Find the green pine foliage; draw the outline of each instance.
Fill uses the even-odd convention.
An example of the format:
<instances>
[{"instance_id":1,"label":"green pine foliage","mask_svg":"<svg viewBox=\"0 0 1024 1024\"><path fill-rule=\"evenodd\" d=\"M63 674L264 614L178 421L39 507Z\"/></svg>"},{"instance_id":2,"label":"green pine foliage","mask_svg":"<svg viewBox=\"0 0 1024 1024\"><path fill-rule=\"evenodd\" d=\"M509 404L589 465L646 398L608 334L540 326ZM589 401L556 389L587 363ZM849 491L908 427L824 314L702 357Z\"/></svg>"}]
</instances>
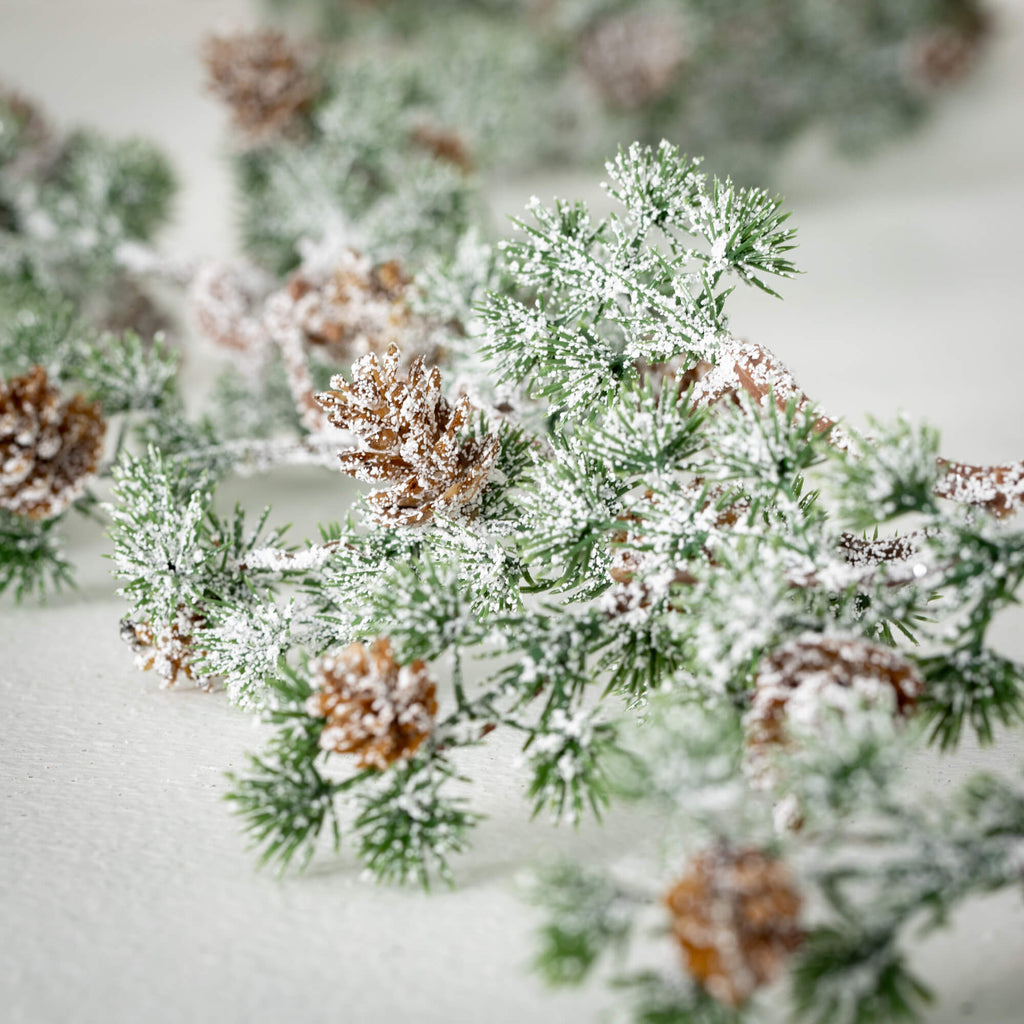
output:
<instances>
[{"instance_id":1,"label":"green pine foliage","mask_svg":"<svg viewBox=\"0 0 1024 1024\"><path fill-rule=\"evenodd\" d=\"M767 278L792 275L793 236L777 199L702 175L696 164L665 143L654 150L634 147L609 165L611 193L625 209L597 220L579 203L536 208L527 231L485 258L479 273L504 285L482 306L486 359L501 369L515 402L465 427L477 437L496 431L501 451L483 494L459 513L438 513L424 528L404 529L378 523L364 503L304 550L235 526L237 540L224 542L225 526L210 526L215 479L196 476L201 446L122 462L116 498L117 564L139 618L169 616L182 604L200 612L194 664L204 679L221 678L237 704L287 718L283 733L235 786L244 815L274 861L303 860L331 815L301 813L300 793L317 793L320 807L337 784L359 809L353 846L379 878L424 880L448 873L476 818L456 777L457 750L502 728L520 736L531 810L572 822L606 807L634 759L620 733L657 694L729 708L738 728L760 667L771 653L800 638L835 636L895 647L927 683L918 717L935 741L951 747L967 727L985 742L1020 715L1020 667L987 648L988 625L1020 589L1015 525L935 498L937 438L927 430L875 424L871 439L844 434L806 401L747 395L709 408L685 375L690 368L736 358L727 315L728 294L740 282L770 290ZM310 658L387 636L401 665L422 659L445 688L431 737L412 758L387 769L353 769L347 757L311 741L324 728L303 697L280 695L281 672L310 686ZM904 532L906 557L858 561L847 554L864 529Z\"/></svg>"},{"instance_id":2,"label":"green pine foliage","mask_svg":"<svg viewBox=\"0 0 1024 1024\"><path fill-rule=\"evenodd\" d=\"M489 120L519 143L518 153L503 153L502 166L558 156L590 161L630 137L650 143L666 137L709 155L714 165L763 177L777 155L810 130L823 131L844 154L861 155L916 127L944 92L960 81L975 64L989 28L989 13L977 0L872 0L852 5L841 0L794 3L784 0L467 0L361 3L356 0L306 0L301 4L268 0L269 5L294 24L336 37L343 61L370 47L379 59L410 60L436 69L440 95L433 101L462 115L449 125L467 129L473 121L464 96L488 87ZM520 130L523 107L534 112L532 139ZM488 70L485 75L466 75L475 62ZM525 66L532 74L509 75Z\"/></svg>"}]
</instances>

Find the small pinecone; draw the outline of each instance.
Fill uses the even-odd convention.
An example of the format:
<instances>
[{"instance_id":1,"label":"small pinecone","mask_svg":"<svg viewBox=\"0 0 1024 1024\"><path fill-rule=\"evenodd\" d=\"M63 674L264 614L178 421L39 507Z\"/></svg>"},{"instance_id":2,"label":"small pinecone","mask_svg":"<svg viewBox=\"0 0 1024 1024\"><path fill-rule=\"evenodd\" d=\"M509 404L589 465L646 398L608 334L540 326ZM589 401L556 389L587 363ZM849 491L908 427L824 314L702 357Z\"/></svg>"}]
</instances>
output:
<instances>
[{"instance_id":1,"label":"small pinecone","mask_svg":"<svg viewBox=\"0 0 1024 1024\"><path fill-rule=\"evenodd\" d=\"M625 599L630 606L644 608L650 605L650 595L644 582L636 586L638 575L642 575L648 554L639 547L643 542L641 517L632 512L618 518L625 526L610 535L613 551L609 574L614 582L621 586L633 585L633 595L612 593L621 608ZM708 524L719 530L732 527L749 512L749 500L740 497L718 508L718 504L727 492L721 487L707 487L703 478L694 478L682 488L682 493L690 496L700 512L704 513L711 509L714 515L708 514ZM696 582L696 577L682 566L675 569L671 583L691 585ZM712 550L706 545L703 552L711 564L716 564ZM647 501L655 502L653 492L647 491L644 496Z\"/></svg>"},{"instance_id":2,"label":"small pinecone","mask_svg":"<svg viewBox=\"0 0 1024 1024\"><path fill-rule=\"evenodd\" d=\"M908 74L911 82L928 90L940 89L952 85L966 77L976 65L983 45L990 32L989 19L983 11L967 9L955 23L934 27L911 39L908 45Z\"/></svg>"},{"instance_id":3,"label":"small pinecone","mask_svg":"<svg viewBox=\"0 0 1024 1024\"><path fill-rule=\"evenodd\" d=\"M202 617L191 611L182 607L172 622L156 627L151 623L138 623L127 617L121 620L120 629L122 639L130 645L135 655L135 666L142 671L154 671L162 680L162 687L173 687L181 676L191 681L197 679L192 663L194 659L193 631L202 624Z\"/></svg>"},{"instance_id":4,"label":"small pinecone","mask_svg":"<svg viewBox=\"0 0 1024 1024\"><path fill-rule=\"evenodd\" d=\"M152 340L159 334L165 334L173 330L173 322L167 315L137 283L127 277L117 281L99 321L99 328L116 334L131 331L144 340Z\"/></svg>"},{"instance_id":5,"label":"small pinecone","mask_svg":"<svg viewBox=\"0 0 1024 1024\"><path fill-rule=\"evenodd\" d=\"M379 521L387 525L410 526L427 523L436 512L457 511L472 502L482 490L500 451L497 436L459 439L459 430L470 422L472 407L465 394L452 406L441 393L441 374L436 367L427 370L422 359L414 360L405 379L397 377L401 356L397 347L392 345L381 361L372 352L354 364L351 384L339 375L331 379L332 390L315 396L331 423L362 438L363 447L340 453L343 470L361 481L389 484L389 488L374 491L368 496Z\"/></svg>"},{"instance_id":6,"label":"small pinecone","mask_svg":"<svg viewBox=\"0 0 1024 1024\"><path fill-rule=\"evenodd\" d=\"M209 38L203 46L203 57L207 67L210 90L230 106L235 124L251 143L257 144L302 133L306 115L320 91L320 84L312 73L310 54L292 43L280 31L264 30Z\"/></svg>"},{"instance_id":7,"label":"small pinecone","mask_svg":"<svg viewBox=\"0 0 1024 1024\"><path fill-rule=\"evenodd\" d=\"M766 657L758 669L752 701L745 720L748 750L753 777L767 781L767 757L772 749L787 742L787 723L794 723L804 728L819 728L826 712L844 712L852 699L870 706L891 700L895 716L909 716L923 691L923 683L915 667L892 649L870 643L864 639L810 636L786 643Z\"/></svg>"},{"instance_id":8,"label":"small pinecone","mask_svg":"<svg viewBox=\"0 0 1024 1024\"><path fill-rule=\"evenodd\" d=\"M756 989L771 982L780 972L788 955L798 948L804 936L798 922L802 901L785 866L754 847L735 851L722 845L697 856L686 873L666 895L665 902L672 916L672 931L685 956L688 969L711 996L735 1008L745 1003Z\"/></svg>"},{"instance_id":9,"label":"small pinecone","mask_svg":"<svg viewBox=\"0 0 1024 1024\"><path fill-rule=\"evenodd\" d=\"M0 382L0 508L37 520L53 518L62 512L81 495L102 454L105 425L98 404L90 404L79 394L66 400L49 381L45 370L37 365L27 374Z\"/></svg>"},{"instance_id":10,"label":"small pinecone","mask_svg":"<svg viewBox=\"0 0 1024 1024\"><path fill-rule=\"evenodd\" d=\"M189 292L190 305L197 325L202 333L217 345L241 353L253 353L262 349L269 339L261 318L261 307L271 283L260 270L245 263L210 262L201 267L192 280Z\"/></svg>"},{"instance_id":11,"label":"small pinecone","mask_svg":"<svg viewBox=\"0 0 1024 1024\"><path fill-rule=\"evenodd\" d=\"M664 96L672 86L687 55L687 50L681 26L675 17L648 13L631 13L606 18L588 31L581 41L579 55L584 70L606 102L613 107L624 111L636 110Z\"/></svg>"},{"instance_id":12,"label":"small pinecone","mask_svg":"<svg viewBox=\"0 0 1024 1024\"><path fill-rule=\"evenodd\" d=\"M0 166L7 161L4 172L15 175L29 174L33 170L37 170L51 158L55 149L53 133L45 117L36 105L17 92L0 86Z\"/></svg>"},{"instance_id":13,"label":"small pinecone","mask_svg":"<svg viewBox=\"0 0 1024 1024\"><path fill-rule=\"evenodd\" d=\"M419 125L412 130L410 140L414 146L428 153L440 162L451 164L465 174L471 174L474 169L474 162L464 142L457 134L436 129L428 125Z\"/></svg>"},{"instance_id":14,"label":"small pinecone","mask_svg":"<svg viewBox=\"0 0 1024 1024\"><path fill-rule=\"evenodd\" d=\"M772 394L779 410L783 412L790 401L794 402L797 411L803 411L811 402L786 366L767 349L755 343L735 343L723 349L717 365L707 368L707 364L699 364L699 372L686 382L694 384L693 398L695 407L713 404L723 399L735 400L739 392L745 392L760 403ZM815 422L815 428L821 432L832 429L831 440L842 448L849 444L830 418L823 416Z\"/></svg>"},{"instance_id":15,"label":"small pinecone","mask_svg":"<svg viewBox=\"0 0 1024 1024\"><path fill-rule=\"evenodd\" d=\"M381 636L368 646L355 642L336 654L321 657L312 664L314 692L305 706L311 715L327 719L320 737L320 747L334 752L359 755L359 767L385 769L394 762L412 755L432 732L437 711L436 688L428 676L425 664L420 659L401 667L394 659L389 639Z\"/></svg>"},{"instance_id":16,"label":"small pinecone","mask_svg":"<svg viewBox=\"0 0 1024 1024\"><path fill-rule=\"evenodd\" d=\"M364 256L350 249L344 251L328 276L301 268L288 279L286 289L293 304L291 314L308 344L325 351L333 361L349 363L370 352L384 354L391 345L407 341L416 328L405 298L409 280L396 259L375 266Z\"/></svg>"}]
</instances>

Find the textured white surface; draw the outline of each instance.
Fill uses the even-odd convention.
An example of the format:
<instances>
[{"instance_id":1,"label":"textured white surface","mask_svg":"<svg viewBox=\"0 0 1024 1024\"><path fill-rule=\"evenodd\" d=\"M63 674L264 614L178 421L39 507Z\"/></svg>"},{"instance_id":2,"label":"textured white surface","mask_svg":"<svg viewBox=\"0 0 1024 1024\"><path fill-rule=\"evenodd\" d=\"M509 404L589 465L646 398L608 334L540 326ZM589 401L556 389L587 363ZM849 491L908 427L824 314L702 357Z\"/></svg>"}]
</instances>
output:
<instances>
[{"instance_id":1,"label":"textured white surface","mask_svg":"<svg viewBox=\"0 0 1024 1024\"><path fill-rule=\"evenodd\" d=\"M86 526L71 537L82 589L43 610L0 605L0 1020L16 1022L273 1022L554 1022L595 1020L608 999L603 992L547 994L524 972L533 918L513 894L517 870L555 852L614 859L647 830L642 820L616 815L604 830L558 831L528 823L512 746L496 744L469 756L477 807L489 815L458 871L458 890L431 895L375 888L361 881L351 859L324 860L306 878L281 882L254 872L223 802L224 772L260 743L255 726L216 695L161 691L135 670L115 631L123 608L105 574L102 537ZM1024 4L1002 2L1002 33L976 81L946 103L925 131L861 167L838 167L809 142L786 170L804 277L784 285L785 302L736 294L736 331L771 346L808 390L837 415L889 414L901 407L942 427L949 457L995 461L1024 455L1019 383L1024 372L1019 282L1024 266ZM149 134L175 154L184 191L168 244L183 253L221 254L230 248L230 184L220 161L222 114L200 94L195 43L219 18L247 16L243 0L0 0L0 72L48 105L61 120ZM972 902L947 930L917 948L914 962L942 999L929 1022L1017 1023L1024 998L1024 909L1019 898L1004 896ZM269 499L298 535L344 508L345 494L331 476L291 472L227 488L251 506ZM1020 770L1022 746L1016 741L998 753L963 751L951 765L929 756L913 768L923 791L947 788L978 764ZM498 207L516 212L531 192L551 193L531 182L501 188ZM999 626L1006 650L1024 657L1024 619L1018 614ZM579 192L578 180L557 183L562 194Z\"/></svg>"}]
</instances>

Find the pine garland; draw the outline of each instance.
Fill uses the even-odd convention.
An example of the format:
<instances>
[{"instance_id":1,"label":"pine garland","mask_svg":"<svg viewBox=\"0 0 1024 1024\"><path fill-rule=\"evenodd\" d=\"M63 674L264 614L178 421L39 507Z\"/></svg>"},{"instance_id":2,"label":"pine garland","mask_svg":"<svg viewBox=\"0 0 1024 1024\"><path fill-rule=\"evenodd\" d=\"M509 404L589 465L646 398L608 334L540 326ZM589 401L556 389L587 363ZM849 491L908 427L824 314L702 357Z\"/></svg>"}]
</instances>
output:
<instances>
[{"instance_id":1,"label":"pine garland","mask_svg":"<svg viewBox=\"0 0 1024 1024\"><path fill-rule=\"evenodd\" d=\"M793 272L794 233L776 196L709 175L671 144L629 146L607 165L613 213L598 217L582 202L533 203L513 240L489 247L475 229L474 150L444 122L416 123L408 98L426 81L358 64L323 78L276 37L261 39L255 62L287 71L266 104L230 61L253 56L249 43L209 49L217 88L247 112L239 161L247 191L251 265L203 267L190 287L200 326L236 359L220 385L221 417L187 418L177 391L175 357L163 343L97 331L74 286L57 293L63 272L7 212L2 223L23 249L18 268L0 279L0 455L0 586L25 595L71 578L54 529L73 503L94 512L87 478L110 470L114 572L131 607L120 628L139 665L170 685L224 686L230 700L274 726L267 748L232 778L231 801L261 858L279 869L307 864L322 843L346 841L379 881L449 882L479 820L460 752L502 730L519 738L530 811L573 823L623 798L655 807L666 835L642 874L559 865L539 879L533 895L548 912L536 965L552 983L581 983L603 959L621 959L646 921L658 921L679 969L634 971L618 979L637 1021L756 1021L764 987L786 974L797 1020L855 1023L910 1018L928 995L908 965L905 946L912 925L936 926L967 896L1020 884L1024 799L1018 784L982 776L934 812L910 797L898 767L918 748L954 749L967 732L989 743L1024 715L1024 668L989 645L990 625L1024 585L1024 538L1013 516L1024 499L1021 464L986 467L944 461L935 432L900 419L858 433L818 407L770 351L730 334L728 296L740 284L770 293ZM217 512L216 489L224 476L288 462L329 466L369 485L344 519L294 547L261 516ZM124 240L147 240L158 219L162 178L148 163L121 159L153 193L113 183L102 191L119 227L101 247L116 267ZM103 161L79 142L50 187L94 190ZM96 437L100 416L122 420L113 460L101 466ZM40 144L33 118L4 100L26 146ZM246 421L231 410L259 404Z\"/></svg>"}]
</instances>

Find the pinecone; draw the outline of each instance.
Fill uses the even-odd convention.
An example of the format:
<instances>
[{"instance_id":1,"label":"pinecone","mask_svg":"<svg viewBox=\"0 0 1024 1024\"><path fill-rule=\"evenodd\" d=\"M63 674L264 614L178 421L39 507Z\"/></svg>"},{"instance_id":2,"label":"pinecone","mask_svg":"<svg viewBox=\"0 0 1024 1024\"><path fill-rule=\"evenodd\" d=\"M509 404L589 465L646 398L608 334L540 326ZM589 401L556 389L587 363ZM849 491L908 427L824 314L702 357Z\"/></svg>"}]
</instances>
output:
<instances>
[{"instance_id":1,"label":"pinecone","mask_svg":"<svg viewBox=\"0 0 1024 1024\"><path fill-rule=\"evenodd\" d=\"M838 547L844 561L853 566L860 567L874 567L884 563L895 563L906 562L917 553L918 547L914 536L893 537L866 539L847 532L843 532L840 537Z\"/></svg>"},{"instance_id":2,"label":"pinecone","mask_svg":"<svg viewBox=\"0 0 1024 1024\"><path fill-rule=\"evenodd\" d=\"M349 363L371 351L382 355L393 344L408 341L416 326L405 298L410 281L396 259L374 266L366 257L351 249L343 251L331 272L327 276L302 267L289 278L286 289L293 304L291 316L302 332L307 343L325 350L334 361Z\"/></svg>"},{"instance_id":3,"label":"pinecone","mask_svg":"<svg viewBox=\"0 0 1024 1024\"><path fill-rule=\"evenodd\" d=\"M37 365L27 374L0 382L0 508L37 520L53 518L61 513L81 495L101 456L106 425L98 404L90 404L79 394L66 400L49 381L45 370Z\"/></svg>"},{"instance_id":4,"label":"pinecone","mask_svg":"<svg viewBox=\"0 0 1024 1024\"><path fill-rule=\"evenodd\" d=\"M135 281L123 276L114 283L98 324L101 330L117 334L132 331L144 340L152 341L158 334L165 334L173 330L173 321Z\"/></svg>"},{"instance_id":5,"label":"pinecone","mask_svg":"<svg viewBox=\"0 0 1024 1024\"><path fill-rule=\"evenodd\" d=\"M262 349L268 340L266 330L261 320L262 304L265 296L270 289L270 282L259 269L245 263L212 262L202 266L195 275L190 285L189 300L198 327L205 336L218 345L237 352L253 354Z\"/></svg>"},{"instance_id":6,"label":"pinecone","mask_svg":"<svg viewBox=\"0 0 1024 1024\"><path fill-rule=\"evenodd\" d=\"M235 124L250 143L260 144L282 137L302 134L306 115L320 91L320 84L312 73L310 53L291 43L280 31L264 30L209 38L203 46L203 57L207 67L210 90L230 106Z\"/></svg>"},{"instance_id":7,"label":"pinecone","mask_svg":"<svg viewBox=\"0 0 1024 1024\"><path fill-rule=\"evenodd\" d=\"M122 639L130 645L135 655L135 666L143 671L155 671L162 680L162 686L168 688L177 684L180 675L189 680L196 680L196 675L192 663L194 659L193 632L203 621L201 616L181 606L174 620L158 627L151 623L138 623L127 617L121 620L120 629Z\"/></svg>"},{"instance_id":8,"label":"pinecone","mask_svg":"<svg viewBox=\"0 0 1024 1024\"><path fill-rule=\"evenodd\" d=\"M317 691L305 704L310 715L327 719L320 738L320 747L334 752L359 755L359 767L385 769L394 762L412 755L432 732L438 707L435 686L428 676L425 664L420 659L401 667L394 659L389 638L379 637L368 646L355 642L336 654L323 656L312 663L313 684Z\"/></svg>"},{"instance_id":9,"label":"pinecone","mask_svg":"<svg viewBox=\"0 0 1024 1024\"><path fill-rule=\"evenodd\" d=\"M582 67L606 102L612 107L627 111L636 110L664 96L672 86L687 54L682 28L677 18L651 13L631 13L606 18L588 31L581 41L579 53Z\"/></svg>"},{"instance_id":10,"label":"pinecone","mask_svg":"<svg viewBox=\"0 0 1024 1024\"><path fill-rule=\"evenodd\" d=\"M727 398L734 400L740 391L744 391L760 403L771 394L778 409L783 412L792 400L797 411L803 411L810 403L810 399L800 388L792 374L779 359L767 349L755 343L735 343L723 349L715 367L702 362L692 371L693 376L684 378L684 386L694 385L693 398L695 407L712 404ZM831 431L830 440L838 447L843 448L849 446L849 440L831 418L822 415L814 425L819 432Z\"/></svg>"},{"instance_id":11,"label":"pinecone","mask_svg":"<svg viewBox=\"0 0 1024 1024\"><path fill-rule=\"evenodd\" d=\"M457 511L469 504L482 491L500 450L497 436L459 439L458 431L469 423L473 408L465 394L452 406L441 393L441 375L437 367L427 370L421 357L412 363L406 380L397 376L401 356L397 347L392 345L381 361L372 352L354 364L352 383L337 375L331 379L332 390L315 396L333 425L362 437L363 447L340 453L343 470L360 480L391 485L388 489L376 490L368 497L379 521L387 525L410 526L428 523L435 512Z\"/></svg>"},{"instance_id":12,"label":"pinecone","mask_svg":"<svg viewBox=\"0 0 1024 1024\"><path fill-rule=\"evenodd\" d=\"M873 644L860 638L825 637L813 635L786 643L766 657L758 669L751 705L745 719L750 770L755 780L770 782L767 761L770 750L787 742L787 724L792 722L804 728L820 728L826 712L844 712L853 700L869 705L891 700L894 715L909 716L923 690L923 683L915 667L892 649Z\"/></svg>"},{"instance_id":13,"label":"pinecone","mask_svg":"<svg viewBox=\"0 0 1024 1024\"><path fill-rule=\"evenodd\" d=\"M419 125L412 130L410 140L414 146L432 155L436 160L453 165L465 174L470 174L474 169L474 162L463 140L455 133L442 131L427 125Z\"/></svg>"},{"instance_id":14,"label":"pinecone","mask_svg":"<svg viewBox=\"0 0 1024 1024\"><path fill-rule=\"evenodd\" d=\"M672 931L683 951L690 972L713 998L737 1008L748 1000L755 989L772 981L782 969L787 956L802 944L803 934L798 922L803 900L793 886L786 866L756 848L734 849L722 845L696 856L689 869L664 898L672 917Z\"/></svg>"},{"instance_id":15,"label":"pinecone","mask_svg":"<svg viewBox=\"0 0 1024 1024\"><path fill-rule=\"evenodd\" d=\"M635 608L648 608L652 602L653 595L649 585L642 577L650 556L640 547L644 543L642 518L634 512L618 517L625 527L609 535L613 548L609 574L617 586L610 589L605 604L606 609L616 615ZM717 529L732 527L749 512L749 500L740 497L718 507L726 492L722 487L708 487L703 478L697 477L681 487L680 493L690 497L698 511L706 514L708 525ZM685 567L679 565L674 570L669 583L691 585L697 582L697 578ZM703 554L711 565L717 565L712 548L706 545L703 549ZM654 493L647 490L644 499L656 504Z\"/></svg>"},{"instance_id":16,"label":"pinecone","mask_svg":"<svg viewBox=\"0 0 1024 1024\"><path fill-rule=\"evenodd\" d=\"M5 173L16 177L27 176L38 171L54 157L57 147L54 143L54 135L46 118L37 106L19 93L0 85L0 166L4 167Z\"/></svg>"},{"instance_id":17,"label":"pinecone","mask_svg":"<svg viewBox=\"0 0 1024 1024\"><path fill-rule=\"evenodd\" d=\"M976 64L983 46L990 32L990 19L984 11L968 8L960 13L954 23L933 27L912 38L907 45L907 64L910 83L926 90L934 90L953 85L967 76Z\"/></svg>"}]
</instances>

